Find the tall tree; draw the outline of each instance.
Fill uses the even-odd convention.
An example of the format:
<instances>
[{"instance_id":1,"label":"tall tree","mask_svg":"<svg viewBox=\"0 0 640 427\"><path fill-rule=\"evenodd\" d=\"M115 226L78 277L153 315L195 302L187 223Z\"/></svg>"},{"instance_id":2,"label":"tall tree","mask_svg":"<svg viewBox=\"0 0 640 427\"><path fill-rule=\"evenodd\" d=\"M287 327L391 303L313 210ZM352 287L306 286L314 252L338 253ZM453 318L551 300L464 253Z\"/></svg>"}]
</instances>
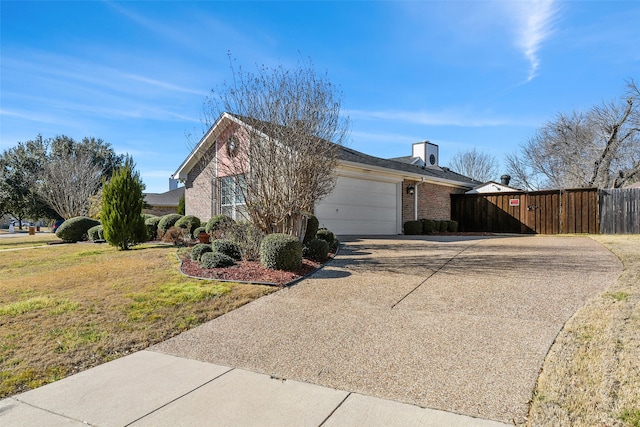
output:
<instances>
[{"instance_id":1,"label":"tall tree","mask_svg":"<svg viewBox=\"0 0 640 427\"><path fill-rule=\"evenodd\" d=\"M145 225L144 219L141 215L144 203L143 191L144 187L138 172L134 170L135 166L131 158L127 158L123 166L117 169L109 182L104 184L101 219L104 230L104 237L110 244L124 250L128 250L133 245L144 242L148 239L147 229Z\"/></svg>"},{"instance_id":2,"label":"tall tree","mask_svg":"<svg viewBox=\"0 0 640 427\"><path fill-rule=\"evenodd\" d=\"M245 201L247 217L267 234L278 232L286 233L300 237L304 235L306 220L304 213L312 211L315 202L329 195L336 183L337 147L345 141L348 129L348 120L340 115L341 94L326 76L317 74L310 63L301 63L291 69L280 66L273 68L262 66L255 73L243 71L241 67L235 68L232 61L231 70L234 79L213 91L205 104L205 116L209 126L225 112L234 114L250 125L243 140L228 142L235 146L234 161L226 165L221 165L223 174L241 177L233 187L237 199Z\"/></svg>"},{"instance_id":3,"label":"tall tree","mask_svg":"<svg viewBox=\"0 0 640 427\"><path fill-rule=\"evenodd\" d=\"M49 206L35 191L37 184L37 180L46 158L46 147L42 137L38 136L35 140L19 143L14 147L4 151L0 157L0 214L8 213L20 220L20 227L23 219L30 218L53 218L57 216L55 212Z\"/></svg>"},{"instance_id":4,"label":"tall tree","mask_svg":"<svg viewBox=\"0 0 640 427\"><path fill-rule=\"evenodd\" d=\"M452 157L449 168L461 174L481 182L485 182L497 179L498 173L498 164L496 158L487 153L480 152L475 148L465 151L459 151Z\"/></svg>"},{"instance_id":5,"label":"tall tree","mask_svg":"<svg viewBox=\"0 0 640 427\"><path fill-rule=\"evenodd\" d=\"M634 81L629 80L624 95L621 99L593 107L587 112L575 111L569 114L558 114L556 118L539 129L535 135L520 147L519 151L507 156L508 170L516 184L528 189L584 187L617 188L640 180L640 91Z\"/></svg>"}]
</instances>

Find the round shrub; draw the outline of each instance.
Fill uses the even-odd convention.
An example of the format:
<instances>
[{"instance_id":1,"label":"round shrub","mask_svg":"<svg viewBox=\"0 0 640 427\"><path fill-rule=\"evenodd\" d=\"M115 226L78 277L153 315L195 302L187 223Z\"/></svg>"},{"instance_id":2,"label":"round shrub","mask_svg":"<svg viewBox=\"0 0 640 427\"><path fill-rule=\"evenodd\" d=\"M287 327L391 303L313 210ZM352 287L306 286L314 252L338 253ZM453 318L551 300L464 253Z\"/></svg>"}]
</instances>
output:
<instances>
[{"instance_id":1,"label":"round shrub","mask_svg":"<svg viewBox=\"0 0 640 427\"><path fill-rule=\"evenodd\" d=\"M153 240L157 238L158 230L158 225L162 217L154 216L145 220L145 224L147 228L149 237L148 236L149 240Z\"/></svg>"},{"instance_id":2,"label":"round shrub","mask_svg":"<svg viewBox=\"0 0 640 427\"><path fill-rule=\"evenodd\" d=\"M422 234L422 221L416 220L418 221L408 221L404 223L404 234L407 235L418 235Z\"/></svg>"},{"instance_id":3,"label":"round shrub","mask_svg":"<svg viewBox=\"0 0 640 427\"><path fill-rule=\"evenodd\" d=\"M308 242L304 245L302 254L304 258L309 259L320 262L326 261L328 257L329 248L329 244L325 240L319 239L313 239Z\"/></svg>"},{"instance_id":4,"label":"round shrub","mask_svg":"<svg viewBox=\"0 0 640 427\"><path fill-rule=\"evenodd\" d=\"M201 255L200 262L200 266L205 269L229 267L230 266L235 265L234 259L222 253L218 252L206 252Z\"/></svg>"},{"instance_id":5,"label":"round shrub","mask_svg":"<svg viewBox=\"0 0 640 427\"><path fill-rule=\"evenodd\" d=\"M339 239L335 238L332 244L329 245L329 251L335 254L336 253L339 246Z\"/></svg>"},{"instance_id":6,"label":"round shrub","mask_svg":"<svg viewBox=\"0 0 640 427\"><path fill-rule=\"evenodd\" d=\"M199 226L201 227L198 227L193 230L192 237L195 239L197 239L199 234L202 232L206 233L205 228L204 226Z\"/></svg>"},{"instance_id":7,"label":"round shrub","mask_svg":"<svg viewBox=\"0 0 640 427\"><path fill-rule=\"evenodd\" d=\"M327 229L319 229L316 234L316 238L319 239L324 240L330 245L334 242L335 238L335 237L334 233Z\"/></svg>"},{"instance_id":8,"label":"round shrub","mask_svg":"<svg viewBox=\"0 0 640 427\"><path fill-rule=\"evenodd\" d=\"M199 261L201 257L204 253L213 252L212 245L199 243L199 244L194 245L192 249L191 250L191 259L195 261Z\"/></svg>"},{"instance_id":9,"label":"round shrub","mask_svg":"<svg viewBox=\"0 0 640 427\"><path fill-rule=\"evenodd\" d=\"M428 219L423 219L422 222L422 234L432 234L435 230L436 226L436 222L432 220Z\"/></svg>"},{"instance_id":10,"label":"round shrub","mask_svg":"<svg viewBox=\"0 0 640 427\"><path fill-rule=\"evenodd\" d=\"M97 225L87 230L88 239L95 242L95 241L104 240L104 230L102 225Z\"/></svg>"},{"instance_id":11,"label":"round shrub","mask_svg":"<svg viewBox=\"0 0 640 427\"><path fill-rule=\"evenodd\" d=\"M456 221L450 220L452 221L447 221L447 231L449 232L453 232L453 233L457 232L458 228L458 222Z\"/></svg>"},{"instance_id":12,"label":"round shrub","mask_svg":"<svg viewBox=\"0 0 640 427\"><path fill-rule=\"evenodd\" d=\"M437 221L437 231L440 232L446 232L447 230L447 221L445 220L441 220Z\"/></svg>"},{"instance_id":13,"label":"round shrub","mask_svg":"<svg viewBox=\"0 0 640 427\"><path fill-rule=\"evenodd\" d=\"M305 234L303 241L305 244L310 241L316 238L316 234L318 230L319 226L319 222L317 218L312 214L307 215L307 226Z\"/></svg>"},{"instance_id":14,"label":"round shrub","mask_svg":"<svg viewBox=\"0 0 640 427\"><path fill-rule=\"evenodd\" d=\"M190 236L193 236L194 230L198 227L200 227L201 223L200 219L192 215L184 216L174 223L176 227L181 228L187 230Z\"/></svg>"},{"instance_id":15,"label":"round shrub","mask_svg":"<svg viewBox=\"0 0 640 427\"><path fill-rule=\"evenodd\" d=\"M240 247L236 244L228 240L222 239L217 239L212 242L211 246L214 252L219 252L224 254L236 260L241 260L241 254Z\"/></svg>"},{"instance_id":16,"label":"round shrub","mask_svg":"<svg viewBox=\"0 0 640 427\"><path fill-rule=\"evenodd\" d=\"M183 217L182 215L175 213L177 214L169 214L162 216L158 224L158 231L162 237L170 228L174 226L177 221Z\"/></svg>"},{"instance_id":17,"label":"round shrub","mask_svg":"<svg viewBox=\"0 0 640 427\"><path fill-rule=\"evenodd\" d=\"M233 219L226 215L220 214L210 218L205 227L205 231L208 233L224 228L234 223Z\"/></svg>"},{"instance_id":18,"label":"round shrub","mask_svg":"<svg viewBox=\"0 0 640 427\"><path fill-rule=\"evenodd\" d=\"M260 252L260 260L263 266L271 269L293 271L301 267L302 255L302 246L299 240L291 235L276 233L265 236L261 243Z\"/></svg>"},{"instance_id":19,"label":"round shrub","mask_svg":"<svg viewBox=\"0 0 640 427\"><path fill-rule=\"evenodd\" d=\"M56 231L56 236L66 242L75 242L85 240L87 239L89 229L100 224L100 222L94 219L86 217L74 217L63 222Z\"/></svg>"},{"instance_id":20,"label":"round shrub","mask_svg":"<svg viewBox=\"0 0 640 427\"><path fill-rule=\"evenodd\" d=\"M157 217L156 215L143 213L144 214L141 214L145 221L151 218L153 218Z\"/></svg>"}]
</instances>

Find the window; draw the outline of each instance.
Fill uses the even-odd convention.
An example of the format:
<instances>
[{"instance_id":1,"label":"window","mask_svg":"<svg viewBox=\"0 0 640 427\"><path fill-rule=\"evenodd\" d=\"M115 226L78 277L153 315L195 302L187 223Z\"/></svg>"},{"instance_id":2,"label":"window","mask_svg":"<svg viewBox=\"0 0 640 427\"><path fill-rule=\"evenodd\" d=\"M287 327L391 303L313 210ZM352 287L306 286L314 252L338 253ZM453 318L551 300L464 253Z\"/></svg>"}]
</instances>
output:
<instances>
[{"instance_id":1,"label":"window","mask_svg":"<svg viewBox=\"0 0 640 427\"><path fill-rule=\"evenodd\" d=\"M220 178L220 193L221 213L229 216L235 220L242 219L246 219L244 195L245 185L245 180L243 175Z\"/></svg>"}]
</instances>

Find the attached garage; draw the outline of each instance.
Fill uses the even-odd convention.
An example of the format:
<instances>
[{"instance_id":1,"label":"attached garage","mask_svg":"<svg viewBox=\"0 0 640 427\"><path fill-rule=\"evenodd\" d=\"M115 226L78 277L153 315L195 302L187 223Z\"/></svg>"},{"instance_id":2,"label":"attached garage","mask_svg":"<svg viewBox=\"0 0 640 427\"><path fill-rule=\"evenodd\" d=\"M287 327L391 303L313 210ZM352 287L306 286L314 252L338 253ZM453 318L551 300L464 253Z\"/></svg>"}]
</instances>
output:
<instances>
[{"instance_id":1,"label":"attached garage","mask_svg":"<svg viewBox=\"0 0 640 427\"><path fill-rule=\"evenodd\" d=\"M343 176L339 176L334 191L326 198L316 205L315 212L321 227L325 227L340 235L395 235L401 233L401 182L366 179Z\"/></svg>"}]
</instances>

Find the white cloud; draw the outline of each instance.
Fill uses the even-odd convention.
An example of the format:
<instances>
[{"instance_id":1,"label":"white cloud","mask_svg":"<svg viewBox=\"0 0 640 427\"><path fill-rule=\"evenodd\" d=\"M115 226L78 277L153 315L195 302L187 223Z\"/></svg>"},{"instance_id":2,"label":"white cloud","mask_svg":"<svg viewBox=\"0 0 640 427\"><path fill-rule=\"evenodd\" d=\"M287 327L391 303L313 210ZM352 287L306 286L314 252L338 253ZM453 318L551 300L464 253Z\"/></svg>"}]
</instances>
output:
<instances>
[{"instance_id":1,"label":"white cloud","mask_svg":"<svg viewBox=\"0 0 640 427\"><path fill-rule=\"evenodd\" d=\"M539 52L544 41L550 37L554 31L554 25L558 15L558 6L554 0L534 0L530 1L517 1L505 3L512 9L516 26L517 36L516 44L530 64L527 81L530 81L538 75L540 64Z\"/></svg>"}]
</instances>

